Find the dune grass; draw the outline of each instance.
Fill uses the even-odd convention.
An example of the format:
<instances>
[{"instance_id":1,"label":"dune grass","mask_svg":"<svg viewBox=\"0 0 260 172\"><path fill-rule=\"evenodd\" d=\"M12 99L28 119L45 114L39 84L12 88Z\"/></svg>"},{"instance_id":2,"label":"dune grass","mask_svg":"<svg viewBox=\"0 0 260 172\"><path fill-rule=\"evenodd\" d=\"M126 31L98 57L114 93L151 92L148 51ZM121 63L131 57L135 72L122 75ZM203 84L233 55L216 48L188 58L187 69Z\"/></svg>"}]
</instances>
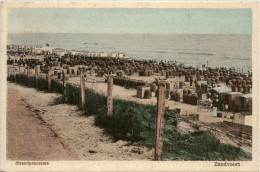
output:
<instances>
[{"instance_id":1,"label":"dune grass","mask_svg":"<svg viewBox=\"0 0 260 172\"><path fill-rule=\"evenodd\" d=\"M140 104L135 102L118 99L114 99L113 115L110 118L106 113L106 97L87 89L85 91L85 115L94 115L96 125L104 128L107 134L111 136L115 140L126 140L150 147L154 147L155 125L156 106ZM208 131L201 131L183 135L178 132L176 126L175 111L167 110L165 114L164 140L163 149L163 159L178 160L239 160L247 157L246 153L240 148L227 144L222 144L215 138L213 134ZM56 98L56 103L67 103L79 106L80 104L80 88L71 84L66 84L66 93L57 99ZM11 75L7 80L30 87L36 87L35 78L24 75ZM52 80L52 91L60 93L62 92L62 85L59 81ZM47 80L39 77L37 89L47 91Z\"/></svg>"}]
</instances>

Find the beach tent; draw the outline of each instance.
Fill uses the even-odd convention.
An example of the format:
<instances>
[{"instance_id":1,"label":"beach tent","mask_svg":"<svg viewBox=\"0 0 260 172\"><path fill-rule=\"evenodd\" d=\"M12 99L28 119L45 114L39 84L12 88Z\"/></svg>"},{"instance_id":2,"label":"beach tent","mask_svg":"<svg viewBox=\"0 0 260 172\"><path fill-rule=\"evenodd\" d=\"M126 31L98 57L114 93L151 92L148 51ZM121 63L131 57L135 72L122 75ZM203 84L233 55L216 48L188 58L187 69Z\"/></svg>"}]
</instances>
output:
<instances>
[{"instance_id":1,"label":"beach tent","mask_svg":"<svg viewBox=\"0 0 260 172\"><path fill-rule=\"evenodd\" d=\"M216 87L210 90L212 96L211 97L213 101L213 105L217 107L221 107L223 106L221 105L226 103L226 100L225 93L227 93L231 92L231 88L224 86L220 87Z\"/></svg>"}]
</instances>

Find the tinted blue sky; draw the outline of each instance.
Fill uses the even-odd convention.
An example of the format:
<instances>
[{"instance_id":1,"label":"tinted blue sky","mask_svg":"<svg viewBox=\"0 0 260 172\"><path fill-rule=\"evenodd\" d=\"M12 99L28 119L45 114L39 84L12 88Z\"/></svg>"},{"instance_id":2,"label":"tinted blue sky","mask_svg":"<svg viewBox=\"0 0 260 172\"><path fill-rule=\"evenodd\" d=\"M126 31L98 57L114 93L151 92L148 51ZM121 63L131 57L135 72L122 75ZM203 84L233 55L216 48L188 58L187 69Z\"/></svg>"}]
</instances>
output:
<instances>
[{"instance_id":1,"label":"tinted blue sky","mask_svg":"<svg viewBox=\"0 0 260 172\"><path fill-rule=\"evenodd\" d=\"M251 9L142 9L134 8L126 9L114 9L110 8L104 9L93 8L89 9L77 9L73 8L67 9L55 8L57 9L37 8L31 8L27 9L9 9L8 14L8 28L10 33L19 33L23 32L44 33L140 33L153 34L157 33L164 34L252 34L252 14Z\"/></svg>"}]
</instances>

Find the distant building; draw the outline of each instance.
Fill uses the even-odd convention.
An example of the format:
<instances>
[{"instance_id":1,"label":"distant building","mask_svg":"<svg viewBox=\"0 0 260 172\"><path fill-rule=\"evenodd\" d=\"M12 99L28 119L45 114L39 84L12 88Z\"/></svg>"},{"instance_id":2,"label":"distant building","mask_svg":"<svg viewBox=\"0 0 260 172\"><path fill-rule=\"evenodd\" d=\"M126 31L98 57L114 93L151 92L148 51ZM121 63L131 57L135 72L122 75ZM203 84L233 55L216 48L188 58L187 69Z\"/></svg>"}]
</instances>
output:
<instances>
[{"instance_id":1,"label":"distant building","mask_svg":"<svg viewBox=\"0 0 260 172\"><path fill-rule=\"evenodd\" d=\"M211 98L213 102L213 106L221 108L223 103L227 103L225 101L225 96L224 92L225 93L231 92L231 89L229 87L223 86L221 87L216 87L210 90L211 95L210 99Z\"/></svg>"},{"instance_id":2,"label":"distant building","mask_svg":"<svg viewBox=\"0 0 260 172\"><path fill-rule=\"evenodd\" d=\"M37 55L41 55L43 50L42 48L36 48L32 50L33 53Z\"/></svg>"},{"instance_id":3,"label":"distant building","mask_svg":"<svg viewBox=\"0 0 260 172\"><path fill-rule=\"evenodd\" d=\"M60 57L64 56L66 52L64 49L56 48L52 50L52 53Z\"/></svg>"},{"instance_id":4,"label":"distant building","mask_svg":"<svg viewBox=\"0 0 260 172\"><path fill-rule=\"evenodd\" d=\"M229 105L228 106L229 111L236 112L248 111L252 113L252 95L250 94L244 94L240 92L232 92L230 88L225 86L221 86L223 87L216 87L209 90L210 95L209 97L213 102L213 106L218 107L218 109L224 110L225 105Z\"/></svg>"},{"instance_id":5,"label":"distant building","mask_svg":"<svg viewBox=\"0 0 260 172\"><path fill-rule=\"evenodd\" d=\"M119 53L118 56L120 58L124 58L124 54L123 53Z\"/></svg>"},{"instance_id":6,"label":"distant building","mask_svg":"<svg viewBox=\"0 0 260 172\"><path fill-rule=\"evenodd\" d=\"M110 57L115 58L119 57L118 56L118 54L116 53L112 53L111 52Z\"/></svg>"},{"instance_id":7,"label":"distant building","mask_svg":"<svg viewBox=\"0 0 260 172\"><path fill-rule=\"evenodd\" d=\"M99 57L108 57L108 54L103 52L101 52L100 54L99 52Z\"/></svg>"},{"instance_id":8,"label":"distant building","mask_svg":"<svg viewBox=\"0 0 260 172\"><path fill-rule=\"evenodd\" d=\"M251 112L252 115L252 95L250 94L243 94L242 96L241 94L240 100L240 104L241 108L243 111L247 111Z\"/></svg>"},{"instance_id":9,"label":"distant building","mask_svg":"<svg viewBox=\"0 0 260 172\"><path fill-rule=\"evenodd\" d=\"M248 113L244 112L240 112L242 113L235 113L234 116L234 121L232 122L236 123L249 126L252 126L252 114L251 114L247 112Z\"/></svg>"},{"instance_id":10,"label":"distant building","mask_svg":"<svg viewBox=\"0 0 260 172\"><path fill-rule=\"evenodd\" d=\"M53 53L53 49L56 49L53 47L43 47L39 49L43 50L45 52Z\"/></svg>"},{"instance_id":11,"label":"distant building","mask_svg":"<svg viewBox=\"0 0 260 172\"><path fill-rule=\"evenodd\" d=\"M228 101L229 111L236 112L237 112L241 111L240 102L240 96L242 96L242 93L238 92L230 92L225 94L227 95L226 97Z\"/></svg>"}]
</instances>

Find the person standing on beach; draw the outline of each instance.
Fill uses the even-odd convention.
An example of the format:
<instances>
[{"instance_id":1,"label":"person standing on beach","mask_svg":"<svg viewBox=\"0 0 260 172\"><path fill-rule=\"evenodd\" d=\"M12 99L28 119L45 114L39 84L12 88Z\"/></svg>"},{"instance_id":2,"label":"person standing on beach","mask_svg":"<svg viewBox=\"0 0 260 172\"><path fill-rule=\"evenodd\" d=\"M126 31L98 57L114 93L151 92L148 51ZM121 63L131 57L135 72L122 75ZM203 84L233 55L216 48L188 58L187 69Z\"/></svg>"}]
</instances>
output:
<instances>
[{"instance_id":1,"label":"person standing on beach","mask_svg":"<svg viewBox=\"0 0 260 172\"><path fill-rule=\"evenodd\" d=\"M193 77L191 75L190 80L190 86L192 86L193 82Z\"/></svg>"},{"instance_id":2,"label":"person standing on beach","mask_svg":"<svg viewBox=\"0 0 260 172\"><path fill-rule=\"evenodd\" d=\"M228 104L225 104L225 110L227 113L228 109Z\"/></svg>"}]
</instances>

